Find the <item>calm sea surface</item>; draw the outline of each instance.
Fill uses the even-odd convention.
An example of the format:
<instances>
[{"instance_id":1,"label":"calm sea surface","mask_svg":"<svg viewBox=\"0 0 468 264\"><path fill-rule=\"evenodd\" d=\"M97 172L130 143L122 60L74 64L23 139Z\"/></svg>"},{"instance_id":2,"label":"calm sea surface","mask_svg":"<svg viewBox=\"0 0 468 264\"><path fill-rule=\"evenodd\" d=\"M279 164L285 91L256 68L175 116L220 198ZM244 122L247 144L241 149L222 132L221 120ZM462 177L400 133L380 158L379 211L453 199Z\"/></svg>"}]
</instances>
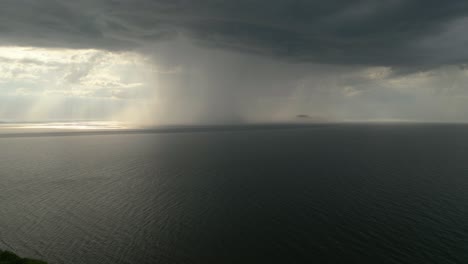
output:
<instances>
[{"instance_id":1,"label":"calm sea surface","mask_svg":"<svg viewBox=\"0 0 468 264\"><path fill-rule=\"evenodd\" d=\"M60 136L0 137L0 248L13 250L20 255L44 259L53 264L184 263L468 263L468 126L454 125L331 125L290 129L253 129L175 133L86 135Z\"/></svg>"}]
</instances>

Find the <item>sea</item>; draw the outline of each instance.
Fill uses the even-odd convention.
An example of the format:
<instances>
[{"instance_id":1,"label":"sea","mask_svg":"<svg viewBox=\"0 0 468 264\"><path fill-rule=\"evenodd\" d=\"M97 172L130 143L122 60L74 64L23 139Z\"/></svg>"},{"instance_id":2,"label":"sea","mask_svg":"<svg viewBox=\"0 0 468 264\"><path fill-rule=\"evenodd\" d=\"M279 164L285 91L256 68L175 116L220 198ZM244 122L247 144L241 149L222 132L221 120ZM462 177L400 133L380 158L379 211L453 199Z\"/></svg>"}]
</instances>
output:
<instances>
[{"instance_id":1,"label":"sea","mask_svg":"<svg viewBox=\"0 0 468 264\"><path fill-rule=\"evenodd\" d=\"M32 132L24 128L0 130L0 249L13 251L21 256L42 259L51 264L62 264L250 263L468 263L468 124L347 124L215 126L125 130L120 127L109 129L69 130L37 129Z\"/></svg>"}]
</instances>

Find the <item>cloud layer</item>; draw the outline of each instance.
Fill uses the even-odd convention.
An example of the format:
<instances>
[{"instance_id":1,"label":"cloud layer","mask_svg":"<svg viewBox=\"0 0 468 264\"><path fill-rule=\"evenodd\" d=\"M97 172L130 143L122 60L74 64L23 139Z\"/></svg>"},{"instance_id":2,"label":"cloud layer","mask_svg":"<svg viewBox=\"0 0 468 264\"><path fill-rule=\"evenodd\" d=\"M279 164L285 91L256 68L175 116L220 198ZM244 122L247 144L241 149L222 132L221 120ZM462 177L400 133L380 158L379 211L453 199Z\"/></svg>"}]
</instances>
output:
<instances>
[{"instance_id":1,"label":"cloud layer","mask_svg":"<svg viewBox=\"0 0 468 264\"><path fill-rule=\"evenodd\" d=\"M468 38L458 32L467 25L468 3L462 0L445 1L427 0L386 0L382 1L360 0L296 1L278 0L266 1L256 0L221 1L217 0L192 1L186 0L90 0L76 1L54 0L3 0L0 9L0 31L3 44L34 46L49 46L119 50L132 50L156 45L162 41L184 36L208 47L225 48L283 58L288 60L338 64L355 64L397 66L407 65L425 67L437 65L464 62L468 57L468 53L464 47Z\"/></svg>"}]
</instances>

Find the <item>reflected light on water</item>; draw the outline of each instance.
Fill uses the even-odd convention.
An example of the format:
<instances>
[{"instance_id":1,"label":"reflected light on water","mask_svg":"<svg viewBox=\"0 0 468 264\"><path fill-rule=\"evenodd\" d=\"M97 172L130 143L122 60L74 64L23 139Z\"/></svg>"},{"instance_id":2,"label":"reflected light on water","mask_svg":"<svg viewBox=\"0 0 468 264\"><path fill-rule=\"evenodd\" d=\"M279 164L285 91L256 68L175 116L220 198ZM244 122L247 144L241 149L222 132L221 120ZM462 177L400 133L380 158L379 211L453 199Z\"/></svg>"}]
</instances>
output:
<instances>
[{"instance_id":1,"label":"reflected light on water","mask_svg":"<svg viewBox=\"0 0 468 264\"><path fill-rule=\"evenodd\" d=\"M121 129L125 129L130 128L122 122L108 121L79 121L77 122L55 122L33 123L8 123L0 124L0 128L9 129L59 129L64 130L62 129L71 130L100 130Z\"/></svg>"}]
</instances>

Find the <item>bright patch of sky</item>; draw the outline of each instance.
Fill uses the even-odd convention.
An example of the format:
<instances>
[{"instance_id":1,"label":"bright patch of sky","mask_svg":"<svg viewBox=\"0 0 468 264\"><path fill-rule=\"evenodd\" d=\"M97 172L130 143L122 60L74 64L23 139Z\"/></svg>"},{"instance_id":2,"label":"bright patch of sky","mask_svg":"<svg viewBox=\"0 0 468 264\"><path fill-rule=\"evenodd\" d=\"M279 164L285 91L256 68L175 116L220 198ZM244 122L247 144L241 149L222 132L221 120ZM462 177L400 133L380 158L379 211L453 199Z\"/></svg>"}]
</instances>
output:
<instances>
[{"instance_id":1,"label":"bright patch of sky","mask_svg":"<svg viewBox=\"0 0 468 264\"><path fill-rule=\"evenodd\" d=\"M29 47L0 47L0 120L93 119L109 119L132 102L145 99L151 97L151 93L156 77L154 65L138 53L126 52L118 53L100 50L60 49L53 49Z\"/></svg>"},{"instance_id":2,"label":"bright patch of sky","mask_svg":"<svg viewBox=\"0 0 468 264\"><path fill-rule=\"evenodd\" d=\"M148 85L147 81L153 77L152 71L153 66L141 56L135 53L114 53L106 51L92 50L52 49L25 47L0 47L0 95L52 95L117 99L122 99L144 97L144 90Z\"/></svg>"}]
</instances>

